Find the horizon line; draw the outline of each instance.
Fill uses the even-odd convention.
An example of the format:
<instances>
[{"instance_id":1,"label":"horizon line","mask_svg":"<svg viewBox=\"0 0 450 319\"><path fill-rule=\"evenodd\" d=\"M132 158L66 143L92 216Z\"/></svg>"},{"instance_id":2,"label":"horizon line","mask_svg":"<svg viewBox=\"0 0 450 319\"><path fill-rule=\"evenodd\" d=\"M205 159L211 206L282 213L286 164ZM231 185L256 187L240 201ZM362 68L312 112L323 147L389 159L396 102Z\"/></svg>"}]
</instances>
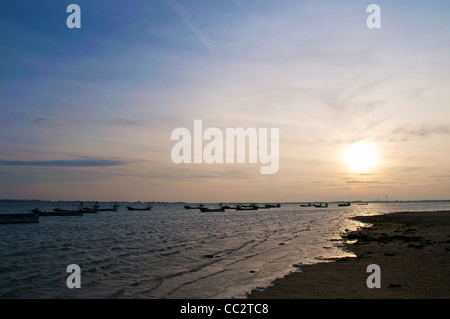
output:
<instances>
[{"instance_id":1,"label":"horizon line","mask_svg":"<svg viewBox=\"0 0 450 319\"><path fill-rule=\"evenodd\" d=\"M354 203L375 203L398 202L443 202L450 201L450 199L431 199L409 200L403 200L399 199L395 200L371 200L367 201L363 200L349 200L317 201L247 201L249 202L239 201L234 202L232 201L213 201L209 202L197 201L189 202L191 201L160 201L156 200L148 201L136 200L138 201L116 200L79 200L81 199L73 200L66 200L60 199L56 200L46 199L22 199L2 198L0 202L11 201L48 202L108 202L143 203L157 203L176 204L180 204L184 203L188 204L199 203L211 204L228 203L232 204L239 203L273 203L288 204L311 203L347 203L345 202Z\"/></svg>"}]
</instances>

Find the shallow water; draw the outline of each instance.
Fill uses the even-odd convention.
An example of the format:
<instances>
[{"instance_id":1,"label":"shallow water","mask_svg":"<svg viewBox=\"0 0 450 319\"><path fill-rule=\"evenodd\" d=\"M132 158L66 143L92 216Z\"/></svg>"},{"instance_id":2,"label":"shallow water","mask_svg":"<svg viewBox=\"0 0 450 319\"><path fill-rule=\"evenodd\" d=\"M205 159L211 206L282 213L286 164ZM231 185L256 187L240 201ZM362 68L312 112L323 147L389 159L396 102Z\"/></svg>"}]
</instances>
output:
<instances>
[{"instance_id":1,"label":"shallow water","mask_svg":"<svg viewBox=\"0 0 450 319\"><path fill-rule=\"evenodd\" d=\"M116 212L102 212L80 216L54 217L41 216L38 224L14 224L0 225L0 298L244 298L251 290L266 287L277 278L298 270L300 265L325 261L327 258L348 256L352 254L344 250L341 234L347 229L351 230L362 225L348 218L359 215L373 215L390 212L402 211L450 209L450 202L396 202L342 207L332 204L327 208L301 207L297 204L283 204L281 208L247 211L228 210L224 212L204 213L197 210L185 210L181 204L155 205L151 211L126 211L127 203L119 203L120 209ZM43 210L50 210L56 207L69 208L78 203L54 203L0 202L0 213L27 212L37 207ZM78 264L81 269L81 289L67 289L66 280L69 275L66 271L69 264ZM101 203L101 207L110 207L113 203Z\"/></svg>"}]
</instances>

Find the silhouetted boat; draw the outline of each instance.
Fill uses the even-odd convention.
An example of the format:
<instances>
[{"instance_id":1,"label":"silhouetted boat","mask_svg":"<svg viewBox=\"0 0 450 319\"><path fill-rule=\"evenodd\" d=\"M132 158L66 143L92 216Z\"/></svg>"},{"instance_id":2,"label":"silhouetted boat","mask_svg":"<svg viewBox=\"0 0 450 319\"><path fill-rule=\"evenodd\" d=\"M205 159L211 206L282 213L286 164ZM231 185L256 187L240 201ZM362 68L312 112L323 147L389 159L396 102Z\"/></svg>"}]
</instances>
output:
<instances>
[{"instance_id":1,"label":"silhouetted boat","mask_svg":"<svg viewBox=\"0 0 450 319\"><path fill-rule=\"evenodd\" d=\"M95 207L93 208L86 207L82 207L78 210L65 210L60 208L56 208L52 210L56 213L67 212L74 212L81 211L87 213L96 213L98 211Z\"/></svg>"},{"instance_id":2,"label":"silhouetted boat","mask_svg":"<svg viewBox=\"0 0 450 319\"><path fill-rule=\"evenodd\" d=\"M226 205L222 207L225 209L236 209L236 206L232 206Z\"/></svg>"},{"instance_id":3,"label":"silhouetted boat","mask_svg":"<svg viewBox=\"0 0 450 319\"><path fill-rule=\"evenodd\" d=\"M310 203L306 204L300 204L300 207L310 207L314 206Z\"/></svg>"},{"instance_id":4,"label":"silhouetted boat","mask_svg":"<svg viewBox=\"0 0 450 319\"><path fill-rule=\"evenodd\" d=\"M95 207L93 208L86 207L84 207L80 210L84 213L97 213L98 211L99 210Z\"/></svg>"},{"instance_id":5,"label":"silhouetted boat","mask_svg":"<svg viewBox=\"0 0 450 319\"><path fill-rule=\"evenodd\" d=\"M236 210L242 211L247 210L258 210L258 206L256 204L252 204L250 205L238 205L236 206Z\"/></svg>"},{"instance_id":6,"label":"silhouetted boat","mask_svg":"<svg viewBox=\"0 0 450 319\"><path fill-rule=\"evenodd\" d=\"M279 203L275 204L265 204L265 207L268 208L280 208L281 206L281 204Z\"/></svg>"},{"instance_id":7,"label":"silhouetted boat","mask_svg":"<svg viewBox=\"0 0 450 319\"><path fill-rule=\"evenodd\" d=\"M81 216L83 215L83 211L81 210L67 210L47 211L41 211L37 208L33 210L32 209L33 214L37 214L40 216Z\"/></svg>"},{"instance_id":8,"label":"silhouetted boat","mask_svg":"<svg viewBox=\"0 0 450 319\"><path fill-rule=\"evenodd\" d=\"M187 209L200 209L200 208L205 206L202 204L197 205L199 206L193 206L185 205L184 208Z\"/></svg>"},{"instance_id":9,"label":"silhouetted boat","mask_svg":"<svg viewBox=\"0 0 450 319\"><path fill-rule=\"evenodd\" d=\"M128 210L131 211L150 211L152 207L151 205L146 206L148 207L139 208L128 206L127 207Z\"/></svg>"},{"instance_id":10,"label":"silhouetted boat","mask_svg":"<svg viewBox=\"0 0 450 319\"><path fill-rule=\"evenodd\" d=\"M33 214L37 214L40 216L82 216L84 211L85 212L90 212L91 208L84 208L83 206L84 202L80 202L80 203L77 208L78 209L67 210L59 208L52 209L54 210L52 211L42 211L37 208L33 210L32 211Z\"/></svg>"},{"instance_id":11,"label":"silhouetted boat","mask_svg":"<svg viewBox=\"0 0 450 319\"><path fill-rule=\"evenodd\" d=\"M225 210L225 208L224 207L218 208L212 208L202 207L200 208L199 208L201 212L224 212Z\"/></svg>"},{"instance_id":12,"label":"silhouetted boat","mask_svg":"<svg viewBox=\"0 0 450 319\"><path fill-rule=\"evenodd\" d=\"M222 204L221 203L218 207L214 208L200 207L199 208L201 212L224 212L225 210L225 206L224 208Z\"/></svg>"},{"instance_id":13,"label":"silhouetted boat","mask_svg":"<svg viewBox=\"0 0 450 319\"><path fill-rule=\"evenodd\" d=\"M321 204L314 204L314 207L319 208L326 208L328 207L328 203L322 204L324 203L319 203Z\"/></svg>"},{"instance_id":14,"label":"silhouetted boat","mask_svg":"<svg viewBox=\"0 0 450 319\"><path fill-rule=\"evenodd\" d=\"M351 206L352 205L348 202L346 203L340 203L337 205L343 207L347 206Z\"/></svg>"},{"instance_id":15,"label":"silhouetted boat","mask_svg":"<svg viewBox=\"0 0 450 319\"><path fill-rule=\"evenodd\" d=\"M54 214L55 213L69 213L76 212L93 213L97 213L98 211L97 207L94 206L94 208L86 207L84 207L80 206L80 208L76 210L66 210L58 208L53 209ZM48 212L48 213L52 213L53 212Z\"/></svg>"},{"instance_id":16,"label":"silhouetted boat","mask_svg":"<svg viewBox=\"0 0 450 319\"><path fill-rule=\"evenodd\" d=\"M119 204L118 206L117 202L114 204L112 208L100 208L98 204L98 201L94 207L97 211L117 211L119 207Z\"/></svg>"},{"instance_id":17,"label":"silhouetted boat","mask_svg":"<svg viewBox=\"0 0 450 319\"><path fill-rule=\"evenodd\" d=\"M256 207L256 209L267 209L280 207L275 204L266 204L261 206L261 205L254 204L247 207L253 208L251 207Z\"/></svg>"},{"instance_id":18,"label":"silhouetted boat","mask_svg":"<svg viewBox=\"0 0 450 319\"><path fill-rule=\"evenodd\" d=\"M25 223L37 223L39 219L39 215L34 213L13 213L11 214L0 214L0 224Z\"/></svg>"}]
</instances>

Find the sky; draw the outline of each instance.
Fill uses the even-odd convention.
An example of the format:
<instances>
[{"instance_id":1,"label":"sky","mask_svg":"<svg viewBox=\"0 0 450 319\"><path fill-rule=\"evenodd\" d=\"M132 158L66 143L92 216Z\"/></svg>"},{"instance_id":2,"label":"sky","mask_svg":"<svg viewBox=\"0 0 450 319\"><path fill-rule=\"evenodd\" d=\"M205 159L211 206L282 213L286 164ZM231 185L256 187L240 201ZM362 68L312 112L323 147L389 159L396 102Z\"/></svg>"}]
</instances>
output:
<instances>
[{"instance_id":1,"label":"sky","mask_svg":"<svg viewBox=\"0 0 450 319\"><path fill-rule=\"evenodd\" d=\"M84 1L2 0L0 6L0 198L59 200L229 202L339 201L388 199L397 200L450 199L450 18L450 1L382 0L365 1L335 0L222 0ZM171 139L172 130L182 127L194 132L194 120L201 120L205 128L279 128L279 170L274 174L260 174L261 163L174 163L170 154L176 142ZM79 4L81 12L81 28L68 29L66 8L71 3ZM379 4L381 28L368 28L366 21L370 14L366 10L370 3ZM353 148L362 143L370 148Z\"/></svg>"}]
</instances>

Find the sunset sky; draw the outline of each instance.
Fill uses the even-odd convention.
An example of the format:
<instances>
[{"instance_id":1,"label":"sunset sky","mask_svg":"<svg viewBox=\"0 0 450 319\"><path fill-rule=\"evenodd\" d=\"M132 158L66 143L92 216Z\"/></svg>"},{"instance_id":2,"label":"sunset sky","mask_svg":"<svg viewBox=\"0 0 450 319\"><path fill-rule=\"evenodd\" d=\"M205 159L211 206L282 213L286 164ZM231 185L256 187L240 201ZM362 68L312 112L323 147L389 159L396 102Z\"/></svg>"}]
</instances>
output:
<instances>
[{"instance_id":1,"label":"sunset sky","mask_svg":"<svg viewBox=\"0 0 450 319\"><path fill-rule=\"evenodd\" d=\"M384 199L386 193L391 200L450 199L450 1L438 1L270 0L252 0L56 1L1 0L0 9L0 198L121 201L256 202L364 200ZM194 120L203 120L203 128L279 128L280 165L276 175L260 175L260 164L174 164L171 159L172 131L181 126L193 131ZM373 2L381 7L381 29L368 29L366 7ZM81 9L81 29L67 29L67 5L77 3ZM362 148L351 148L358 143L364 143Z\"/></svg>"}]
</instances>

